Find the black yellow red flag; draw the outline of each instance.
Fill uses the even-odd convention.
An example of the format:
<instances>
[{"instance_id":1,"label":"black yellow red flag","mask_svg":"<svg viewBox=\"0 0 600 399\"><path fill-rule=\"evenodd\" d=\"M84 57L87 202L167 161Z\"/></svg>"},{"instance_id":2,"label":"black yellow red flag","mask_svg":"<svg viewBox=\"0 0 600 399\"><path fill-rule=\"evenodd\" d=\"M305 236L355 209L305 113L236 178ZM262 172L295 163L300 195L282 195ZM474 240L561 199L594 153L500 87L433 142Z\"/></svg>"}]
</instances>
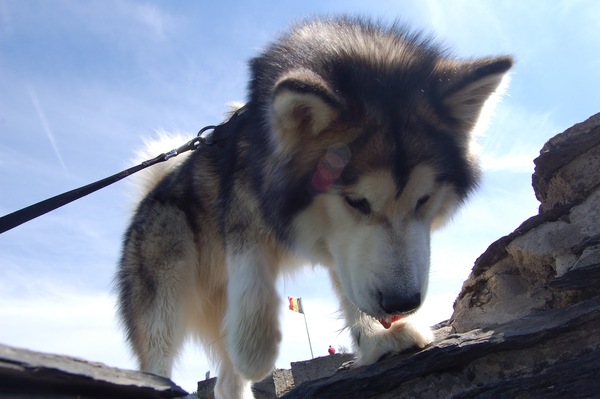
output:
<instances>
[{"instance_id":1,"label":"black yellow red flag","mask_svg":"<svg viewBox=\"0 0 600 399\"><path fill-rule=\"evenodd\" d=\"M299 313L304 314L303 308L302 305L301 298L293 298L288 296L289 305L289 309L295 312Z\"/></svg>"}]
</instances>

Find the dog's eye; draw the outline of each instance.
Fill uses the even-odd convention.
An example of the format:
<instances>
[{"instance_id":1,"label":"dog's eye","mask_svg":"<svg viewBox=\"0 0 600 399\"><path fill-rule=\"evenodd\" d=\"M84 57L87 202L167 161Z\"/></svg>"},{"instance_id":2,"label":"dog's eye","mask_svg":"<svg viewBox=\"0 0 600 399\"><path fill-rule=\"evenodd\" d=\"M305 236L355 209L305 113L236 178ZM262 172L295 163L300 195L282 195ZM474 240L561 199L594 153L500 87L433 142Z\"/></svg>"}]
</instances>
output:
<instances>
[{"instance_id":1,"label":"dog's eye","mask_svg":"<svg viewBox=\"0 0 600 399\"><path fill-rule=\"evenodd\" d=\"M355 198L347 196L344 197L344 198L347 204L353 208L357 209L357 210L366 215L370 213L371 213L371 208L370 204L368 200L363 198Z\"/></svg>"},{"instance_id":2,"label":"dog's eye","mask_svg":"<svg viewBox=\"0 0 600 399\"><path fill-rule=\"evenodd\" d=\"M430 195L425 195L420 198L419 199L416 204L415 209L417 211L430 199Z\"/></svg>"}]
</instances>

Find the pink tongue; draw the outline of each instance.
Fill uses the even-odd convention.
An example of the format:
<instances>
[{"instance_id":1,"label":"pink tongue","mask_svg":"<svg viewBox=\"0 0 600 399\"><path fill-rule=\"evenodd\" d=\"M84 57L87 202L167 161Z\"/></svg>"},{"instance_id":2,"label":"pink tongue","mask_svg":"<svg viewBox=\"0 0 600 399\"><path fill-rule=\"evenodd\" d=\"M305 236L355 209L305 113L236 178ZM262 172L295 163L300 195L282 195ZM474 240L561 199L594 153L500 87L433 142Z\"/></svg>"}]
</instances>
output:
<instances>
[{"instance_id":1,"label":"pink tongue","mask_svg":"<svg viewBox=\"0 0 600 399\"><path fill-rule=\"evenodd\" d=\"M391 316L380 319L379 320L379 321L385 329L389 329L393 323L406 317L408 316L397 315L395 316Z\"/></svg>"}]
</instances>

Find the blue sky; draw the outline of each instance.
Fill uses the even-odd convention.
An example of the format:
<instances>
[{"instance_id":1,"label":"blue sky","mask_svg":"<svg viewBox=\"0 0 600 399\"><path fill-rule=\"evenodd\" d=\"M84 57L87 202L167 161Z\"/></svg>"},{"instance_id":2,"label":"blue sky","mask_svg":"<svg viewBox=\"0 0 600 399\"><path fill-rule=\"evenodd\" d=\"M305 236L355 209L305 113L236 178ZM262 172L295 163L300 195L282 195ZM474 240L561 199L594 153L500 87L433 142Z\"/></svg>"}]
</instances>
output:
<instances>
[{"instance_id":1,"label":"blue sky","mask_svg":"<svg viewBox=\"0 0 600 399\"><path fill-rule=\"evenodd\" d=\"M310 15L348 13L408 21L416 28L434 33L461 58L510 53L517 61L507 93L480 142L485 173L482 188L446 228L433 236L432 249L432 272L429 296L420 317L432 324L450 317L453 301L476 259L491 242L515 229L522 221L536 213L538 204L530 186L534 159L547 139L600 110L600 3L595 1L494 1L484 0L432 1L254 1L234 2L93 0L81 1L0 0L0 215L126 169L144 137L154 137L159 129L193 136L200 127L220 121L228 102L244 100L247 75L246 61L293 21ZM73 355L119 367L135 368L115 318L112 281L120 251L120 241L132 207L127 182L121 182L0 236L0 343L45 351ZM309 269L304 273L280 281L281 296L303 296L315 355L325 355L328 345L349 345L347 335L338 331L341 326L325 272ZM302 317L281 307L284 336L278 368L310 357ZM215 370L191 343L172 378L190 392L207 370Z\"/></svg>"}]
</instances>

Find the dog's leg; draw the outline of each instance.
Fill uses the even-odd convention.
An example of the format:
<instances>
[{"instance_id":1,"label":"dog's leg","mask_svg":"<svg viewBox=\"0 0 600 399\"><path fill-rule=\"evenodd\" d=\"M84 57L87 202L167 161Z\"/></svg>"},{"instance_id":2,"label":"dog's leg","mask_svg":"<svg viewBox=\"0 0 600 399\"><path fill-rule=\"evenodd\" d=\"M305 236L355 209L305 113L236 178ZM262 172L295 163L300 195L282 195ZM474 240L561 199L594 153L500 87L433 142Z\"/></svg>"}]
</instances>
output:
<instances>
[{"instance_id":1,"label":"dog's leg","mask_svg":"<svg viewBox=\"0 0 600 399\"><path fill-rule=\"evenodd\" d=\"M171 378L171 374L174 361L178 356L184 340L183 320L178 320L180 315L176 314L171 314L167 315L164 310L158 309L154 309L149 311L155 314L148 315L145 321L147 327L142 337L134 342L134 350L140 362L140 370L142 371L164 376Z\"/></svg>"},{"instance_id":2,"label":"dog's leg","mask_svg":"<svg viewBox=\"0 0 600 399\"><path fill-rule=\"evenodd\" d=\"M420 325L410 318L396 322L389 329L385 329L379 321L361 311L350 301L345 296L340 282L335 272L330 271L332 282L341 304L341 309L346 321L346 325L350 330L357 359L357 365L364 365L376 362L386 355L402 352L412 347L423 348L433 341L433 335L429 327Z\"/></svg>"},{"instance_id":3,"label":"dog's leg","mask_svg":"<svg viewBox=\"0 0 600 399\"><path fill-rule=\"evenodd\" d=\"M253 381L259 381L266 377L273 369L278 352L281 335L278 317L280 300L276 291L275 282L277 275L277 264L276 257L258 248L253 248L242 253L227 255L227 266L229 274L228 291L228 306L225 318L224 329L227 339L227 346L230 357L237 370L245 377Z\"/></svg>"},{"instance_id":4,"label":"dog's leg","mask_svg":"<svg viewBox=\"0 0 600 399\"><path fill-rule=\"evenodd\" d=\"M197 254L193 241L193 233L189 230L185 216L170 208L164 209L157 205L154 219L144 224L134 222L126 242L117 281L119 293L119 308L123 324L126 329L129 342L138 359L141 370L164 376L170 377L173 363L178 354L187 331L185 322L184 299L196 264ZM150 213L156 209L142 209Z\"/></svg>"},{"instance_id":5,"label":"dog's leg","mask_svg":"<svg viewBox=\"0 0 600 399\"><path fill-rule=\"evenodd\" d=\"M139 362L140 370L168 377L170 378L173 364L183 343L186 331L182 300L184 282L176 283L171 277L156 281L152 296L145 296L131 299L137 302L131 310L127 320L130 342ZM178 261L167 265L174 270L180 271L189 267L188 262Z\"/></svg>"},{"instance_id":6,"label":"dog's leg","mask_svg":"<svg viewBox=\"0 0 600 399\"><path fill-rule=\"evenodd\" d=\"M254 397L251 388L251 383L243 378L240 374L237 373L231 364L226 368L221 365L214 392L215 394L215 399L253 399Z\"/></svg>"},{"instance_id":7,"label":"dog's leg","mask_svg":"<svg viewBox=\"0 0 600 399\"><path fill-rule=\"evenodd\" d=\"M229 358L229 356L224 345L219 345L217 352L220 364L217 381L214 392L215 392L215 399L250 399L254 398L251 388L251 383L245 379L236 371Z\"/></svg>"}]
</instances>

